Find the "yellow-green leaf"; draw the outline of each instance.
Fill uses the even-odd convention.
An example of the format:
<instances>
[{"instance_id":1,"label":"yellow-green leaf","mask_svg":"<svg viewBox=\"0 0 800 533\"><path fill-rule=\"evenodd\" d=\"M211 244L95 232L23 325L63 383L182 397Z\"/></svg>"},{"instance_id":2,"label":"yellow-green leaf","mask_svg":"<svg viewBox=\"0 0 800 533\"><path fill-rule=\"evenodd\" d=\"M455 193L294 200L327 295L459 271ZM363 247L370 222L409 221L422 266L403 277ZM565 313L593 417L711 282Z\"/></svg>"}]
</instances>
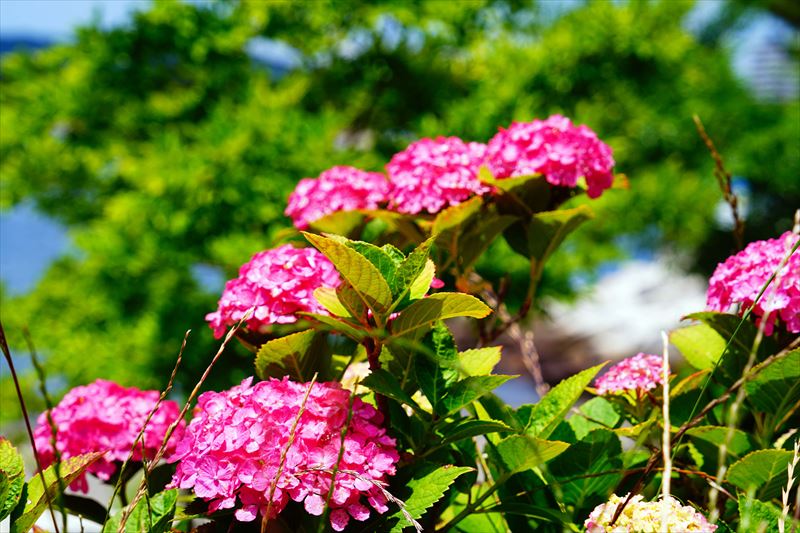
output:
<instances>
[{"instance_id":1,"label":"yellow-green leaf","mask_svg":"<svg viewBox=\"0 0 800 533\"><path fill-rule=\"evenodd\" d=\"M437 293L411 303L392 323L392 333L396 336L406 335L420 328L427 328L437 321L455 317L464 316L476 318L485 318L492 310L478 299L470 295L459 293Z\"/></svg>"}]
</instances>

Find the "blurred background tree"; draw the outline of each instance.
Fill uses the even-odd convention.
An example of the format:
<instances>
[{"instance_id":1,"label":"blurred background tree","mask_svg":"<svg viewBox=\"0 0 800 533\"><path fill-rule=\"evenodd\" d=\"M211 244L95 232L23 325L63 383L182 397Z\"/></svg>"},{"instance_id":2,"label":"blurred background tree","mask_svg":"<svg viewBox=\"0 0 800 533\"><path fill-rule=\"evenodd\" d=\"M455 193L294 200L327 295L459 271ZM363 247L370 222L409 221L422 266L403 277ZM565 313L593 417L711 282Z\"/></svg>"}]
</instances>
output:
<instances>
[{"instance_id":1,"label":"blurred background tree","mask_svg":"<svg viewBox=\"0 0 800 533\"><path fill-rule=\"evenodd\" d=\"M601 265L630 253L677 252L686 268L707 272L733 249L733 239L714 217L721 197L712 173L712 162L692 123L692 114L701 116L733 173L746 179L750 199L746 240L774 236L789 227L793 209L800 205L800 107L797 101L758 101L734 74L720 37L733 30L748 10L770 8L797 23L791 2L731 3L692 34L684 24L694 4L677 1L536 3L532 1L385 2L289 3L245 2L193 3L159 2L133 15L128 25L110 29L93 26L78 29L73 43L3 57L0 77L2 208L29 202L67 227L73 245L27 295L2 295L2 318L11 342L23 350L19 330L27 323L51 374L72 385L103 377L143 387L163 387L186 329L193 328L179 386L195 382L216 348L203 316L214 309L222 284L254 253L271 246L277 231L291 224L281 213L296 181L341 163L379 171L394 153L421 136L453 135L486 142L501 125L559 112L591 127L614 148L618 171L630 176L630 191L612 191L593 203L598 219L580 230L546 273L544 295L571 295L576 274L592 277ZM479 266L488 277L513 273L512 283L525 283L523 265L500 243ZM252 373L251 357L232 348L208 386L221 387ZM2 398L10 398L9 382L2 380Z\"/></svg>"}]
</instances>

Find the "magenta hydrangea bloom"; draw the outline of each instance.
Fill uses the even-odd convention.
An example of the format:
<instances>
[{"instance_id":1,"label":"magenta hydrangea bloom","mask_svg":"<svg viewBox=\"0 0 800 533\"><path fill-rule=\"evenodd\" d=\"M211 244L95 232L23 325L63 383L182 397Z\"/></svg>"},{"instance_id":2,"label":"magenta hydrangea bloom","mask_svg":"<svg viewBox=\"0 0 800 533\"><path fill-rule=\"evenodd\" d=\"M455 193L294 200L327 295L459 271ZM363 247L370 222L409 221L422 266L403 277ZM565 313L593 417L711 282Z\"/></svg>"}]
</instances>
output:
<instances>
[{"instance_id":1,"label":"magenta hydrangea bloom","mask_svg":"<svg viewBox=\"0 0 800 533\"><path fill-rule=\"evenodd\" d=\"M193 490L198 497L210 502L209 512L236 507L238 499L241 506L234 514L239 521L251 521L266 513L272 490L271 518L278 515L290 499L303 503L306 511L315 516L322 516L342 444L341 431L348 419L350 393L337 382L313 384L290 447L290 434L310 384L274 379L251 385L252 378L248 378L227 392L206 392L199 397L196 413L170 461L179 461L171 486ZM352 402L352 415L343 444L343 451L330 501L330 518L333 529L342 531L351 517L363 522L371 512L363 500L380 513L388 511L387 501L381 489L387 477L395 473L395 465L399 459L395 442L381 426L382 416L375 408L355 397ZM285 452L285 460L279 477L281 457Z\"/></svg>"},{"instance_id":2,"label":"magenta hydrangea bloom","mask_svg":"<svg viewBox=\"0 0 800 533\"><path fill-rule=\"evenodd\" d=\"M313 222L331 213L339 211L350 211L358 209L375 209L387 201L389 190L389 183L384 175L376 172L368 172L347 166L337 166L321 173L317 179L306 178L301 180L289 197L285 214L292 218L294 225L299 229L305 229Z\"/></svg>"},{"instance_id":3,"label":"magenta hydrangea bloom","mask_svg":"<svg viewBox=\"0 0 800 533\"><path fill-rule=\"evenodd\" d=\"M598 394L631 392L638 393L655 388L663 383L662 374L662 356L640 353L632 357L628 358L613 366L595 381Z\"/></svg>"},{"instance_id":4,"label":"magenta hydrangea bloom","mask_svg":"<svg viewBox=\"0 0 800 533\"><path fill-rule=\"evenodd\" d=\"M746 248L718 265L710 279L707 294L707 310L726 312L738 304L738 311L740 315L753 305L759 293L772 275L776 272L781 261L797 241L798 236L790 232L786 232L779 238L750 243ZM760 320L768 311L770 315L764 327L765 334L772 335L777 320L782 321L789 332L800 333L800 251L796 251L789 259L781 275L768 288L753 309L753 314Z\"/></svg>"},{"instance_id":5,"label":"magenta hydrangea bloom","mask_svg":"<svg viewBox=\"0 0 800 533\"><path fill-rule=\"evenodd\" d=\"M426 138L410 144L405 150L394 155L386 167L391 182L390 207L402 213L414 214L422 212L436 213L447 207L461 203L474 195L489 192L490 188L482 184L477 177L479 168L485 162L486 145L473 142L466 143L457 137L439 137L434 140Z\"/></svg>"},{"instance_id":6,"label":"magenta hydrangea bloom","mask_svg":"<svg viewBox=\"0 0 800 533\"><path fill-rule=\"evenodd\" d=\"M218 310L205 316L217 338L223 337L227 327L237 324L249 309L256 307L246 324L251 331L261 331L270 324L281 323L293 323L297 321L296 312L328 314L312 295L317 287L337 287L341 279L334 266L323 254L312 248L296 248L288 244L258 253L240 268L239 277L228 281L218 304Z\"/></svg>"},{"instance_id":7,"label":"magenta hydrangea bloom","mask_svg":"<svg viewBox=\"0 0 800 533\"><path fill-rule=\"evenodd\" d=\"M549 183L560 186L575 187L579 178L584 177L588 188L587 195L592 198L598 197L612 185L614 161L610 147L601 141L591 129L583 125L576 126L567 118L560 115L554 115L543 121L537 120L526 123L513 122L508 129L502 129L489 141L487 155L488 167L497 179L536 174L542 174Z\"/></svg>"},{"instance_id":8,"label":"magenta hydrangea bloom","mask_svg":"<svg viewBox=\"0 0 800 533\"><path fill-rule=\"evenodd\" d=\"M145 457L151 460L161 446L169 426L178 419L180 412L178 404L173 401L163 401L147 425L142 441L134 448L133 444L149 414L155 406L160 396L159 391L142 391L136 388L125 388L110 381L98 380L88 385L76 387L69 391L51 413L57 436L56 445L63 459L93 452L105 452L104 456L88 468L88 472L107 482L119 466L115 463L125 461L133 447L133 461L142 461L142 443ZM52 431L45 412L38 417L34 438L42 467L48 466L56 460L52 445ZM166 448L168 454L173 453L176 443L181 437L186 422L181 421ZM70 486L75 490L88 491L88 482L83 474Z\"/></svg>"}]
</instances>

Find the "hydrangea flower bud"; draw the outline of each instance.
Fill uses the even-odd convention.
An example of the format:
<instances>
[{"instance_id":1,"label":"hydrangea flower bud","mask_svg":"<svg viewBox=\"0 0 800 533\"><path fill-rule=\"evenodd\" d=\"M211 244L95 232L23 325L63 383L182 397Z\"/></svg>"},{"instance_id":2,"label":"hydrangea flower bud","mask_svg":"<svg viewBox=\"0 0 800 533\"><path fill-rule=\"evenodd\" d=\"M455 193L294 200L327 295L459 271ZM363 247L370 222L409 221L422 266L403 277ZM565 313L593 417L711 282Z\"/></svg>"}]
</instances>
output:
<instances>
[{"instance_id":1,"label":"hydrangea flower bud","mask_svg":"<svg viewBox=\"0 0 800 533\"><path fill-rule=\"evenodd\" d=\"M301 312L328 314L324 307L319 304L313 295L315 289L322 286L337 287L340 282L340 277L334 266L323 254L312 248L296 248L289 244L277 248L264 251L257 254L240 268L238 277L227 282L218 304L218 310L205 316L214 331L215 338L224 336L227 327L234 325L254 306L254 311L247 321L247 327L253 331L261 331L272 323L293 323L297 321L296 313Z\"/></svg>"},{"instance_id":2,"label":"hydrangea flower bud","mask_svg":"<svg viewBox=\"0 0 800 533\"><path fill-rule=\"evenodd\" d=\"M422 212L437 213L443 209L460 203L475 195L489 192L490 188L482 184L477 177L479 168L484 162L486 145L473 142L467 143L456 137L439 137L434 140L426 138L410 144L405 150L394 155L386 167L391 182L390 207L402 213L414 214Z\"/></svg>"},{"instance_id":3,"label":"hydrangea flower bud","mask_svg":"<svg viewBox=\"0 0 800 533\"><path fill-rule=\"evenodd\" d=\"M599 394L632 392L637 393L654 389L663 383L662 368L662 356L640 353L615 364L596 380L596 387Z\"/></svg>"},{"instance_id":4,"label":"hydrangea flower bud","mask_svg":"<svg viewBox=\"0 0 800 533\"><path fill-rule=\"evenodd\" d=\"M709 281L709 287L707 293L707 310L726 312L737 305L740 316L754 304L761 290L778 267L783 258L796 242L799 237L791 232L786 232L779 238L753 242L740 252L730 257L718 265ZM781 275L772 282L753 309L753 314L760 319L769 311L770 315L763 329L768 336L772 334L777 320L782 321L789 332L800 333L800 251L796 251L787 262Z\"/></svg>"},{"instance_id":5,"label":"hydrangea flower bud","mask_svg":"<svg viewBox=\"0 0 800 533\"><path fill-rule=\"evenodd\" d=\"M662 501L646 502L641 495L635 495L625 508L612 527L610 523L618 506L627 499L627 495L622 497L612 495L608 502L600 505L595 508L584 523L587 533L658 533L662 531ZM683 506L676 498L669 497L668 504L669 508L667 530L672 533L695 532L712 533L717 529L716 525L709 523L705 517L690 506Z\"/></svg>"},{"instance_id":6,"label":"hydrangea flower bud","mask_svg":"<svg viewBox=\"0 0 800 533\"><path fill-rule=\"evenodd\" d=\"M350 211L360 209L377 209L379 205L386 202L389 191L389 184L384 174L363 171L350 166L336 166L321 173L317 179L306 178L301 180L289 197L285 214L292 218L294 225L299 229L305 229L313 222L329 214L340 211Z\"/></svg>"},{"instance_id":7,"label":"hydrangea flower bud","mask_svg":"<svg viewBox=\"0 0 800 533\"><path fill-rule=\"evenodd\" d=\"M88 468L88 472L106 481L117 471L117 463L126 460L133 447L133 461L142 461L142 446L146 459L152 459L161 446L168 428L179 417L180 409L175 401L163 401L148 423L141 441L134 448L134 442L144 424L147 417L155 406L160 396L159 391L142 391L136 388L125 388L110 381L98 380L88 385L76 387L69 391L50 413L56 429L56 445L61 455L62 460L92 452L105 452L104 456ZM38 417L34 437L42 468L55 462L55 454L52 445L52 430L45 412ZM166 449L168 453L172 453L185 425L181 420ZM89 485L83 474L70 487L87 493Z\"/></svg>"},{"instance_id":8,"label":"hydrangea flower bud","mask_svg":"<svg viewBox=\"0 0 800 533\"><path fill-rule=\"evenodd\" d=\"M597 135L585 125L575 127L569 119L560 115L554 115L543 121L537 119L527 123L513 122L508 129L502 129L489 141L487 155L488 167L497 179L536 174L542 174L550 184L567 187L575 187L579 178L584 177L588 188L587 194L591 198L596 198L612 185L614 161L610 147L598 139Z\"/></svg>"},{"instance_id":9,"label":"hydrangea flower bud","mask_svg":"<svg viewBox=\"0 0 800 533\"><path fill-rule=\"evenodd\" d=\"M191 488L198 497L210 502L209 511L232 508L240 504L234 516L241 521L252 521L269 509L271 519L282 511L290 499L303 504L307 512L318 517L323 514L333 477L333 470L337 471L329 504L331 525L337 532L345 528L351 517L362 522L369 518L370 510L365 503L381 514L388 510L387 501L381 488L387 477L395 473L395 465L399 459L395 442L381 425L384 417L372 406L354 397L337 382L315 383L304 403L309 384L273 379L251 385L252 377L247 379L227 392L207 392L200 396L195 414L171 461L179 461L171 486L187 489ZM347 423L351 404L352 412L345 436L341 437L342 430ZM304 410L292 435L292 429L303 404Z\"/></svg>"}]
</instances>

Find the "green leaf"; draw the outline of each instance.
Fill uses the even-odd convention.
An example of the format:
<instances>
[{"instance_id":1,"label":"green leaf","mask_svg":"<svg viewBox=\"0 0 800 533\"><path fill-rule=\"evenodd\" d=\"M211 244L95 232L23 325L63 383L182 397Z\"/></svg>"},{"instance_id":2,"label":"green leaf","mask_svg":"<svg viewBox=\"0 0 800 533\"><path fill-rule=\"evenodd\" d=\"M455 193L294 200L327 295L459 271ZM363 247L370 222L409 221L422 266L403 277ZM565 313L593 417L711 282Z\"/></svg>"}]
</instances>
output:
<instances>
[{"instance_id":1,"label":"green leaf","mask_svg":"<svg viewBox=\"0 0 800 533\"><path fill-rule=\"evenodd\" d=\"M406 510L414 520L421 518L425 511L442 498L447 490L460 475L475 470L469 467L448 465L444 465L434 470L426 469L419 473L406 484L411 494L405 501ZM399 533L406 527L413 526L399 510L390 519L399 519L390 532Z\"/></svg>"},{"instance_id":2,"label":"green leaf","mask_svg":"<svg viewBox=\"0 0 800 533\"><path fill-rule=\"evenodd\" d=\"M459 293L444 293L432 294L426 298L415 301L405 309L401 313L391 324L392 333L396 336L402 336L411 333L420 328L429 328L435 321L462 316L467 316L475 318L485 318L492 310L478 299L470 295Z\"/></svg>"},{"instance_id":3,"label":"green leaf","mask_svg":"<svg viewBox=\"0 0 800 533\"><path fill-rule=\"evenodd\" d=\"M149 498L149 502L143 498L139 501L128 518L125 525L125 531L132 533L136 532L163 533L171 530L171 522L175 514L178 495L178 489L171 489L159 493ZM121 511L109 518L104 526L103 533L117 533L123 511Z\"/></svg>"},{"instance_id":4,"label":"green leaf","mask_svg":"<svg viewBox=\"0 0 800 533\"><path fill-rule=\"evenodd\" d=\"M328 312L335 316L347 318L354 316L345 307L339 299L337 295L337 290L330 287L318 287L313 294L318 303L324 307Z\"/></svg>"},{"instance_id":5,"label":"green leaf","mask_svg":"<svg viewBox=\"0 0 800 533\"><path fill-rule=\"evenodd\" d=\"M432 282L436 272L436 268L435 264L431 259L427 259L422 270L416 278L411 283L409 287L409 300L416 300L421 298L428 293Z\"/></svg>"},{"instance_id":6,"label":"green leaf","mask_svg":"<svg viewBox=\"0 0 800 533\"><path fill-rule=\"evenodd\" d=\"M536 438L529 435L513 435L500 441L497 445L497 452L510 474L517 473L537 467L553 459L562 453L569 447L568 443L557 441L550 441Z\"/></svg>"},{"instance_id":7,"label":"green leaf","mask_svg":"<svg viewBox=\"0 0 800 533\"><path fill-rule=\"evenodd\" d=\"M578 516L583 516L596 505L606 500L609 494L622 478L622 472L599 475L605 472L620 471L623 467L621 456L622 450L619 437L609 430L603 429L596 429L571 446L549 464L549 471L558 481L562 489L565 503L574 505Z\"/></svg>"},{"instance_id":8,"label":"green leaf","mask_svg":"<svg viewBox=\"0 0 800 533\"><path fill-rule=\"evenodd\" d=\"M454 206L451 206L441 211L434 220L431 231L432 235L437 237L437 240L448 240L450 230L456 230L472 217L478 213L483 203L483 199L479 196L474 196L468 200Z\"/></svg>"},{"instance_id":9,"label":"green leaf","mask_svg":"<svg viewBox=\"0 0 800 533\"><path fill-rule=\"evenodd\" d=\"M306 239L329 259L337 269L344 280L348 282L366 305L376 314L386 311L390 305L392 300L391 290L385 279L371 261L349 246L332 238L303 232Z\"/></svg>"},{"instance_id":10,"label":"green leaf","mask_svg":"<svg viewBox=\"0 0 800 533\"><path fill-rule=\"evenodd\" d=\"M531 259L537 261L540 265L545 263L552 254L561 244L567 236L584 222L594 217L590 208L583 205L575 208L538 213L534 215L528 226L528 252Z\"/></svg>"},{"instance_id":11,"label":"green leaf","mask_svg":"<svg viewBox=\"0 0 800 533\"><path fill-rule=\"evenodd\" d=\"M441 400L442 412L446 415L453 414L482 396L486 394L515 376L503 375L494 375L490 376L483 376L469 377L461 380L449 387L447 392Z\"/></svg>"},{"instance_id":12,"label":"green leaf","mask_svg":"<svg viewBox=\"0 0 800 533\"><path fill-rule=\"evenodd\" d=\"M421 351L414 360L414 370L420 389L433 407L434 411L443 415L441 401L450 385L457 380L458 374L453 368L456 362L458 352L451 331L441 322L436 322L423 341L424 346L430 349Z\"/></svg>"},{"instance_id":13,"label":"green leaf","mask_svg":"<svg viewBox=\"0 0 800 533\"><path fill-rule=\"evenodd\" d=\"M390 373L383 369L371 370L369 375L360 383L377 393L409 406L413 408L416 412L425 413L418 404L412 399L410 395L403 390L398 380Z\"/></svg>"},{"instance_id":14,"label":"green leaf","mask_svg":"<svg viewBox=\"0 0 800 533\"><path fill-rule=\"evenodd\" d=\"M718 466L719 447L728 440L727 451L732 461L738 460L757 446L750 435L736 428L731 439L727 439L728 428L719 426L698 426L687 431L686 434L694 445L697 453L701 454L703 471L716 473Z\"/></svg>"},{"instance_id":15,"label":"green leaf","mask_svg":"<svg viewBox=\"0 0 800 533\"><path fill-rule=\"evenodd\" d=\"M397 270L399 265L403 258L402 253L396 251L401 256L400 260L397 260L394 250L381 248L369 243L358 241L348 241L346 245L360 254L373 264L383 278L388 284L393 295L396 296L398 287L397 276Z\"/></svg>"},{"instance_id":16,"label":"green leaf","mask_svg":"<svg viewBox=\"0 0 800 533\"><path fill-rule=\"evenodd\" d=\"M491 420L483 420L467 419L455 422L443 427L440 431L442 438L441 445L446 445L466 438L500 432L512 432L513 428L502 422Z\"/></svg>"},{"instance_id":17,"label":"green leaf","mask_svg":"<svg viewBox=\"0 0 800 533\"><path fill-rule=\"evenodd\" d=\"M23 459L8 439L0 436L0 520L5 519L17 505L23 490L25 483L25 476Z\"/></svg>"},{"instance_id":18,"label":"green leaf","mask_svg":"<svg viewBox=\"0 0 800 533\"><path fill-rule=\"evenodd\" d=\"M465 272L476 262L498 236L512 224L518 220L516 216L506 215L501 215L491 212L479 217L460 234L458 240L458 246L457 263L460 271Z\"/></svg>"},{"instance_id":19,"label":"green leaf","mask_svg":"<svg viewBox=\"0 0 800 533\"><path fill-rule=\"evenodd\" d=\"M324 335L314 330L306 330L269 341L261 346L256 356L255 363L256 374L262 379L287 375L298 381L304 382L310 380L322 357L325 353L326 345Z\"/></svg>"},{"instance_id":20,"label":"green leaf","mask_svg":"<svg viewBox=\"0 0 800 533\"><path fill-rule=\"evenodd\" d=\"M312 313L298 312L297 315L306 318L319 322L326 326L332 332L345 335L357 341L359 341L365 337L366 333L353 325L337 318L326 315Z\"/></svg>"},{"instance_id":21,"label":"green leaf","mask_svg":"<svg viewBox=\"0 0 800 533\"><path fill-rule=\"evenodd\" d=\"M429 259L430 250L433 243L433 238L429 238L418 246L401 262L396 271L396 275L390 282L390 284L395 283L393 290L396 296L408 289L410 298L415 299L420 298L428 292L435 270L435 266ZM426 284L424 279L430 276Z\"/></svg>"},{"instance_id":22,"label":"green leaf","mask_svg":"<svg viewBox=\"0 0 800 533\"><path fill-rule=\"evenodd\" d=\"M458 359L457 366L460 373L465 376L478 376L489 375L500 360L502 350L502 346L494 346L490 347L466 350L458 354Z\"/></svg>"},{"instance_id":23,"label":"green leaf","mask_svg":"<svg viewBox=\"0 0 800 533\"><path fill-rule=\"evenodd\" d=\"M740 531L752 531L775 532L779 531L778 524L782 514L781 509L771 503L749 498L744 494L739 497L738 503L740 522ZM793 524L794 520L791 512L785 521L785 527L784 531L788 532L793 531L793 526L796 525L800 528L800 523Z\"/></svg>"},{"instance_id":24,"label":"green leaf","mask_svg":"<svg viewBox=\"0 0 800 533\"><path fill-rule=\"evenodd\" d=\"M353 234L357 228L363 224L365 217L364 213L357 211L335 211L309 224L309 226L315 233L329 233L346 236Z\"/></svg>"},{"instance_id":25,"label":"green leaf","mask_svg":"<svg viewBox=\"0 0 800 533\"><path fill-rule=\"evenodd\" d=\"M545 210L550 202L552 188L543 176L537 174L499 179L495 179L486 167L482 167L479 171L479 176L480 181L497 189L495 199L501 212L524 216Z\"/></svg>"},{"instance_id":26,"label":"green leaf","mask_svg":"<svg viewBox=\"0 0 800 533\"><path fill-rule=\"evenodd\" d=\"M567 421L574 432L578 440L582 439L591 431L597 429L614 429L621 420L621 416L613 404L606 399L598 396L591 399L580 406L577 413L569 417Z\"/></svg>"},{"instance_id":27,"label":"green leaf","mask_svg":"<svg viewBox=\"0 0 800 533\"><path fill-rule=\"evenodd\" d=\"M698 320L714 329L727 343L732 339L728 349L714 374L714 378L718 380L725 385L729 385L736 381L742 374L747 362L757 334L757 329L751 321L742 321L741 317L731 314L712 312L701 312L688 315L684 319ZM761 361L777 351L774 342L769 337L764 337L757 352L757 361ZM733 336L738 327L738 332Z\"/></svg>"},{"instance_id":28,"label":"green leaf","mask_svg":"<svg viewBox=\"0 0 800 533\"><path fill-rule=\"evenodd\" d=\"M787 450L780 450L771 449L767 450L758 450L747 455L732 465L727 474L727 481L745 491L757 489L757 496L761 499L768 500L779 495L781 488L786 486L788 474L787 467L793 457L793 453Z\"/></svg>"},{"instance_id":29,"label":"green leaf","mask_svg":"<svg viewBox=\"0 0 800 533\"><path fill-rule=\"evenodd\" d=\"M559 423L564 420L566 415L595 376L607 363L603 363L581 372L564 380L551 390L537 403L530 408L530 415L526 424L526 432L535 437L545 438L549 436Z\"/></svg>"},{"instance_id":30,"label":"green leaf","mask_svg":"<svg viewBox=\"0 0 800 533\"><path fill-rule=\"evenodd\" d=\"M59 483L54 464L43 471L44 485L42 481L42 475L37 474L31 478L27 485L26 497L23 505L22 501L13 511L11 517L11 533L24 533L29 531L47 507L48 497L54 502L59 492ZM58 472L66 488L74 481L90 466L103 456L104 452L94 452L88 454L72 457L61 462Z\"/></svg>"},{"instance_id":31,"label":"green leaf","mask_svg":"<svg viewBox=\"0 0 800 533\"><path fill-rule=\"evenodd\" d=\"M755 378L745 383L745 389L750 402L758 409L768 414L777 427L777 422L787 420L800 405L800 350L794 350L773 360L768 364L763 363L753 368L752 372L755 373ZM774 429L779 430L779 426Z\"/></svg>"},{"instance_id":32,"label":"green leaf","mask_svg":"<svg viewBox=\"0 0 800 533\"><path fill-rule=\"evenodd\" d=\"M570 517L563 514L556 510L545 507L537 506L531 504L510 502L496 505L481 512L492 513L500 513L503 515L516 515L528 517L540 522L544 522L562 525L570 522Z\"/></svg>"},{"instance_id":33,"label":"green leaf","mask_svg":"<svg viewBox=\"0 0 800 533\"><path fill-rule=\"evenodd\" d=\"M675 330L670 333L670 340L680 351L689 364L699 370L713 368L725 349L726 341L720 334L709 325L700 323Z\"/></svg>"}]
</instances>

